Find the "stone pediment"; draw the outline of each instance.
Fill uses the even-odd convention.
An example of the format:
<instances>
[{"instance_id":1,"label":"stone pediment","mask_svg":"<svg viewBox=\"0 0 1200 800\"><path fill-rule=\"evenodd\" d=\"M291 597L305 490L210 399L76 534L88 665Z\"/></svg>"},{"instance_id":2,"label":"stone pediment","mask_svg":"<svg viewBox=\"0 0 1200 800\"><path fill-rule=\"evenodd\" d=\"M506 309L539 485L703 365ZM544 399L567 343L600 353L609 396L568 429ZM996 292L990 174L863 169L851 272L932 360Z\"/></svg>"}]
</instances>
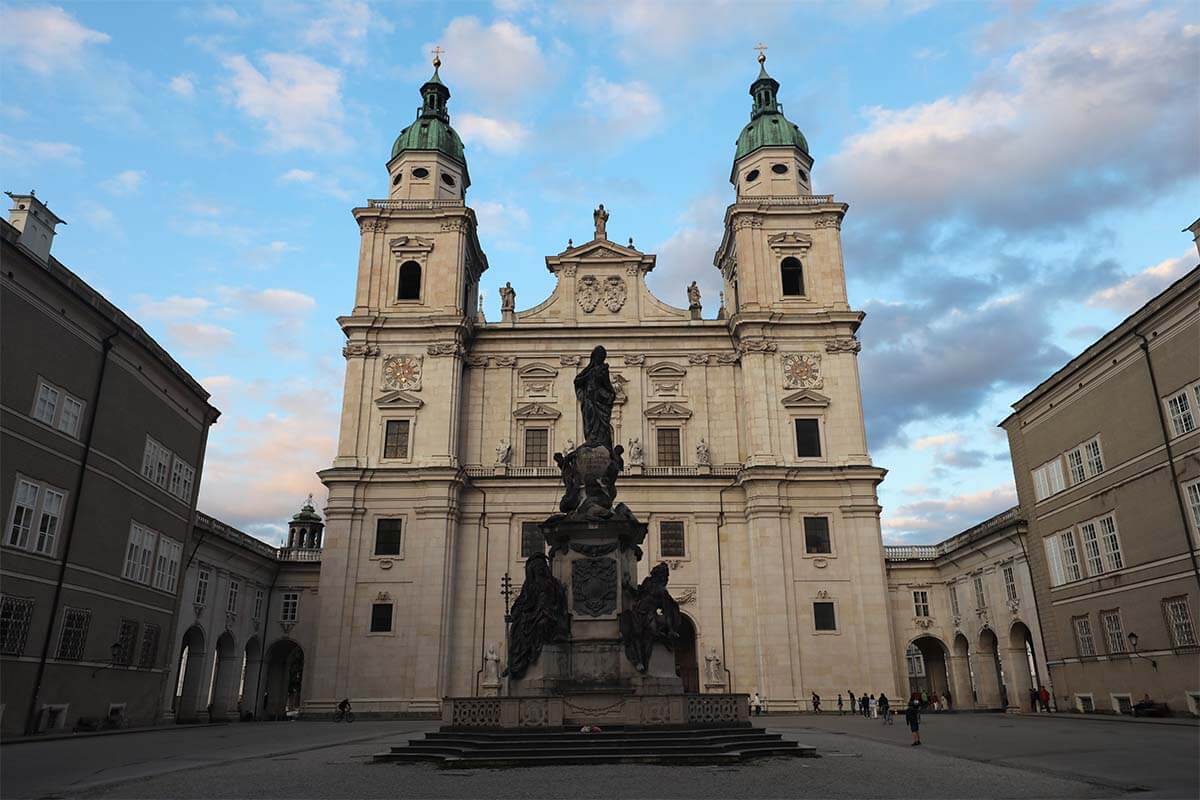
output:
<instances>
[{"instance_id":1,"label":"stone pediment","mask_svg":"<svg viewBox=\"0 0 1200 800\"><path fill-rule=\"evenodd\" d=\"M389 239L389 247L393 252L432 251L434 244L433 240L417 236L400 236Z\"/></svg>"},{"instance_id":2,"label":"stone pediment","mask_svg":"<svg viewBox=\"0 0 1200 800\"><path fill-rule=\"evenodd\" d=\"M641 251L606 240L593 240L576 247L567 248L559 257L572 260L603 259L640 260L644 255Z\"/></svg>"},{"instance_id":3,"label":"stone pediment","mask_svg":"<svg viewBox=\"0 0 1200 800\"><path fill-rule=\"evenodd\" d=\"M676 364L668 362L659 362L646 369L646 374L652 378L682 378L686 376L686 369Z\"/></svg>"},{"instance_id":4,"label":"stone pediment","mask_svg":"<svg viewBox=\"0 0 1200 800\"><path fill-rule=\"evenodd\" d=\"M812 246L812 237L802 232L782 232L768 236L768 243L772 249L778 252L805 252Z\"/></svg>"},{"instance_id":5,"label":"stone pediment","mask_svg":"<svg viewBox=\"0 0 1200 800\"><path fill-rule=\"evenodd\" d=\"M820 393L810 389L804 389L793 393L783 398L781 402L785 407L792 408L799 408L828 407L830 403L830 398Z\"/></svg>"},{"instance_id":6,"label":"stone pediment","mask_svg":"<svg viewBox=\"0 0 1200 800\"><path fill-rule=\"evenodd\" d=\"M378 408L383 408L394 409L398 408L405 409L418 409L423 405L423 401L419 398L409 393L402 390L393 390L384 393L377 398L375 402Z\"/></svg>"},{"instance_id":7,"label":"stone pediment","mask_svg":"<svg viewBox=\"0 0 1200 800\"><path fill-rule=\"evenodd\" d=\"M513 416L519 419L535 419L550 420L559 418L561 415L557 409L542 403L530 403L519 407L514 411Z\"/></svg>"},{"instance_id":8,"label":"stone pediment","mask_svg":"<svg viewBox=\"0 0 1200 800\"><path fill-rule=\"evenodd\" d=\"M658 419L685 419L690 418L692 412L686 407L678 403L672 402L664 402L649 406L644 413L647 418Z\"/></svg>"},{"instance_id":9,"label":"stone pediment","mask_svg":"<svg viewBox=\"0 0 1200 800\"><path fill-rule=\"evenodd\" d=\"M534 363L523 366L517 370L518 374L524 378L553 378L557 376L558 370L541 363Z\"/></svg>"}]
</instances>

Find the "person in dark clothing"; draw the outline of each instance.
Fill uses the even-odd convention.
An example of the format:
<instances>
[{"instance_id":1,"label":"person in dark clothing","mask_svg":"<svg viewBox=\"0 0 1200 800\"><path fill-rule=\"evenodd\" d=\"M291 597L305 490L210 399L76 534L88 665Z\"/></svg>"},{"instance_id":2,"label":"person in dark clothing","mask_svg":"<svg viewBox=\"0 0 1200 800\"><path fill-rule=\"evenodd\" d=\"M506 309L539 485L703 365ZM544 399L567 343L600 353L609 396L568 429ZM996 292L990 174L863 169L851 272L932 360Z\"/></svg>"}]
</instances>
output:
<instances>
[{"instance_id":1,"label":"person in dark clothing","mask_svg":"<svg viewBox=\"0 0 1200 800\"><path fill-rule=\"evenodd\" d=\"M860 696L860 709L861 713L864 718L869 718L869 705L870 701L868 695L864 694Z\"/></svg>"},{"instance_id":2,"label":"person in dark clothing","mask_svg":"<svg viewBox=\"0 0 1200 800\"><path fill-rule=\"evenodd\" d=\"M910 703L905 712L905 719L910 728L913 740L910 746L917 746L921 745L919 730L920 722L920 701L913 699Z\"/></svg>"},{"instance_id":3,"label":"person in dark clothing","mask_svg":"<svg viewBox=\"0 0 1200 800\"><path fill-rule=\"evenodd\" d=\"M844 715L844 701L841 693L838 693L837 698L837 708L840 716Z\"/></svg>"},{"instance_id":4,"label":"person in dark clothing","mask_svg":"<svg viewBox=\"0 0 1200 800\"><path fill-rule=\"evenodd\" d=\"M1038 704L1038 695L1037 690L1031 687L1029 691L1029 695L1030 709L1031 713L1036 713Z\"/></svg>"},{"instance_id":5,"label":"person in dark clothing","mask_svg":"<svg viewBox=\"0 0 1200 800\"><path fill-rule=\"evenodd\" d=\"M820 713L821 711L820 705L821 701L820 696L816 692L812 692L812 703L813 709L815 713Z\"/></svg>"},{"instance_id":6,"label":"person in dark clothing","mask_svg":"<svg viewBox=\"0 0 1200 800\"><path fill-rule=\"evenodd\" d=\"M880 714L883 718L885 726L892 724L892 720L889 701L886 694L880 693L878 700L878 706Z\"/></svg>"},{"instance_id":7,"label":"person in dark clothing","mask_svg":"<svg viewBox=\"0 0 1200 800\"><path fill-rule=\"evenodd\" d=\"M1045 686L1041 686L1038 692L1038 698L1044 712L1049 713L1051 709L1049 704L1051 699L1048 691Z\"/></svg>"},{"instance_id":8,"label":"person in dark clothing","mask_svg":"<svg viewBox=\"0 0 1200 800\"><path fill-rule=\"evenodd\" d=\"M851 691L848 690L849 702L849 706L852 714L857 713L858 707L855 694Z\"/></svg>"}]
</instances>

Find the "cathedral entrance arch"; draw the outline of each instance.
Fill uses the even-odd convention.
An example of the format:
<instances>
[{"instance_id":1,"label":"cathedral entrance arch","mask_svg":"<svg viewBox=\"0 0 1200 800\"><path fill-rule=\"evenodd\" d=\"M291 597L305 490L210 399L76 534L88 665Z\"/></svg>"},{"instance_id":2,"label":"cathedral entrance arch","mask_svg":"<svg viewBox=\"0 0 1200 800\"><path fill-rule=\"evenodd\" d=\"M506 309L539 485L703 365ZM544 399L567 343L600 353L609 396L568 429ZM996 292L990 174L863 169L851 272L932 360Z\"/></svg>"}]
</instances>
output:
<instances>
[{"instance_id":1,"label":"cathedral entrance arch","mask_svg":"<svg viewBox=\"0 0 1200 800\"><path fill-rule=\"evenodd\" d=\"M992 709L1007 707L1006 692L998 648L998 641L994 632L985 626L980 632L972 664L978 707Z\"/></svg>"},{"instance_id":2,"label":"cathedral entrance arch","mask_svg":"<svg viewBox=\"0 0 1200 800\"><path fill-rule=\"evenodd\" d=\"M196 625L192 625L183 636L178 665L176 690L173 704L176 720L180 722L193 722L198 720L204 704L201 694L205 686L204 675L204 665L206 657L205 637L202 629Z\"/></svg>"},{"instance_id":3,"label":"cathedral entrance arch","mask_svg":"<svg viewBox=\"0 0 1200 800\"><path fill-rule=\"evenodd\" d=\"M1018 620L1013 623L1009 633L1009 641L1006 649L1005 672L1010 677L1011 691L1009 698L1010 703L1019 707L1030 706L1030 712L1036 712L1036 702L1030 703L1030 691L1039 687L1040 683L1037 668L1032 633L1022 621Z\"/></svg>"},{"instance_id":4,"label":"cathedral entrance arch","mask_svg":"<svg viewBox=\"0 0 1200 800\"><path fill-rule=\"evenodd\" d=\"M687 614L680 613L681 623L680 637L674 649L676 671L683 683L683 689L685 693L700 693L700 681L696 642L697 638L695 625Z\"/></svg>"},{"instance_id":5,"label":"cathedral entrance arch","mask_svg":"<svg viewBox=\"0 0 1200 800\"><path fill-rule=\"evenodd\" d=\"M947 647L938 637L926 635L915 638L908 646L906 654L909 682L909 694L925 692L932 698L935 694L944 698L948 690L952 691L949 675L949 655Z\"/></svg>"},{"instance_id":6,"label":"cathedral entrance arch","mask_svg":"<svg viewBox=\"0 0 1200 800\"><path fill-rule=\"evenodd\" d=\"M264 719L283 719L288 711L298 710L300 705L304 670L304 654L302 648L291 639L282 639L273 643L266 653L265 686L261 703Z\"/></svg>"}]
</instances>

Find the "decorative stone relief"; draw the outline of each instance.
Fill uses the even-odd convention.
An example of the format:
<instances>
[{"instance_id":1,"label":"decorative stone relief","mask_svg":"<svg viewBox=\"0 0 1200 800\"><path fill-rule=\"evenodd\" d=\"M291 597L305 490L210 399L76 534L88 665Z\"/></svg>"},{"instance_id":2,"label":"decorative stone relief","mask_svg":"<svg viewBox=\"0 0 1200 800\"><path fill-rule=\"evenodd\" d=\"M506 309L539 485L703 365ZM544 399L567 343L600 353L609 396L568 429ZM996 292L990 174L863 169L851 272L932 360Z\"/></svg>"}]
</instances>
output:
<instances>
[{"instance_id":1,"label":"decorative stone relief","mask_svg":"<svg viewBox=\"0 0 1200 800\"><path fill-rule=\"evenodd\" d=\"M381 232L386 230L387 226L386 220L375 218L368 218L360 221L360 229L363 233L370 232Z\"/></svg>"},{"instance_id":2,"label":"decorative stone relief","mask_svg":"<svg viewBox=\"0 0 1200 800\"><path fill-rule=\"evenodd\" d=\"M619 311L623 306L627 298L627 289L624 280L618 276L610 276L606 278L603 293L603 301L605 306L610 312L615 313Z\"/></svg>"},{"instance_id":3,"label":"decorative stone relief","mask_svg":"<svg viewBox=\"0 0 1200 800\"><path fill-rule=\"evenodd\" d=\"M821 372L821 357L819 353L786 353L781 356L784 379L784 388L791 389L823 388L823 378Z\"/></svg>"},{"instance_id":4,"label":"decorative stone relief","mask_svg":"<svg viewBox=\"0 0 1200 800\"><path fill-rule=\"evenodd\" d=\"M380 349L377 345L358 343L348 343L343 348L342 353L344 357L348 359L352 357L377 357L380 353Z\"/></svg>"},{"instance_id":5,"label":"decorative stone relief","mask_svg":"<svg viewBox=\"0 0 1200 800\"><path fill-rule=\"evenodd\" d=\"M679 395L680 384L677 382L657 382L652 385L654 395L671 396Z\"/></svg>"},{"instance_id":6,"label":"decorative stone relief","mask_svg":"<svg viewBox=\"0 0 1200 800\"><path fill-rule=\"evenodd\" d=\"M740 361L741 354L737 351L732 353L721 353L717 354L716 359L719 364L733 364Z\"/></svg>"},{"instance_id":7,"label":"decorative stone relief","mask_svg":"<svg viewBox=\"0 0 1200 800\"><path fill-rule=\"evenodd\" d=\"M632 278L637 276L639 272L639 265L635 262L630 262L625 264L625 273ZM632 248L632 239L630 245Z\"/></svg>"},{"instance_id":8,"label":"decorative stone relief","mask_svg":"<svg viewBox=\"0 0 1200 800\"><path fill-rule=\"evenodd\" d=\"M830 596L828 591L822 589L817 592L817 599L829 599Z\"/></svg>"},{"instance_id":9,"label":"decorative stone relief","mask_svg":"<svg viewBox=\"0 0 1200 800\"><path fill-rule=\"evenodd\" d=\"M695 587L687 587L676 591L674 595L676 602L681 606L690 604L696 601L697 591Z\"/></svg>"},{"instance_id":10,"label":"decorative stone relief","mask_svg":"<svg viewBox=\"0 0 1200 800\"><path fill-rule=\"evenodd\" d=\"M688 355L688 363L695 365L706 365L712 356L708 353L693 353Z\"/></svg>"},{"instance_id":11,"label":"decorative stone relief","mask_svg":"<svg viewBox=\"0 0 1200 800\"><path fill-rule=\"evenodd\" d=\"M741 214L733 221L733 227L735 231L745 228L761 228L763 223L762 217L755 214Z\"/></svg>"},{"instance_id":12,"label":"decorative stone relief","mask_svg":"<svg viewBox=\"0 0 1200 800\"><path fill-rule=\"evenodd\" d=\"M858 353L861 349L861 343L855 336L846 336L844 337L838 337L826 341L825 346L826 352L830 353L845 352Z\"/></svg>"},{"instance_id":13,"label":"decorative stone relief","mask_svg":"<svg viewBox=\"0 0 1200 800\"><path fill-rule=\"evenodd\" d=\"M548 723L547 700L538 698L540 699L534 699L522 700L520 705L521 715L521 723L522 727L545 727Z\"/></svg>"},{"instance_id":14,"label":"decorative stone relief","mask_svg":"<svg viewBox=\"0 0 1200 800\"><path fill-rule=\"evenodd\" d=\"M511 443L506 440L502 440L496 449L496 465L510 465L513 452Z\"/></svg>"},{"instance_id":15,"label":"decorative stone relief","mask_svg":"<svg viewBox=\"0 0 1200 800\"><path fill-rule=\"evenodd\" d=\"M573 277L576 275L577 267L575 264L567 264L562 267L560 271L562 276L567 277Z\"/></svg>"},{"instance_id":16,"label":"decorative stone relief","mask_svg":"<svg viewBox=\"0 0 1200 800\"><path fill-rule=\"evenodd\" d=\"M464 359L467 366L478 368L486 367L488 362L487 356L473 355L469 355Z\"/></svg>"},{"instance_id":17,"label":"decorative stone relief","mask_svg":"<svg viewBox=\"0 0 1200 800\"><path fill-rule=\"evenodd\" d=\"M577 301L581 309L586 313L593 313L601 300L601 292L598 279L593 275L585 275L579 278L576 289Z\"/></svg>"},{"instance_id":18,"label":"decorative stone relief","mask_svg":"<svg viewBox=\"0 0 1200 800\"><path fill-rule=\"evenodd\" d=\"M643 700L641 704L642 717L641 722L645 725L662 725L667 723L670 718L669 702L666 698L656 697L651 697Z\"/></svg>"},{"instance_id":19,"label":"decorative stone relief","mask_svg":"<svg viewBox=\"0 0 1200 800\"><path fill-rule=\"evenodd\" d=\"M748 337L739 340L737 346L740 353L755 352L777 352L777 344L767 339L759 337Z\"/></svg>"},{"instance_id":20,"label":"decorative stone relief","mask_svg":"<svg viewBox=\"0 0 1200 800\"><path fill-rule=\"evenodd\" d=\"M611 379L614 389L614 405L619 405L624 403L628 400L627 389L628 379L618 374L612 374Z\"/></svg>"},{"instance_id":21,"label":"decorative stone relief","mask_svg":"<svg viewBox=\"0 0 1200 800\"><path fill-rule=\"evenodd\" d=\"M499 356L494 358L494 362L497 367L511 367L515 365L517 361L516 357L510 356Z\"/></svg>"},{"instance_id":22,"label":"decorative stone relief","mask_svg":"<svg viewBox=\"0 0 1200 800\"><path fill-rule=\"evenodd\" d=\"M467 229L469 224L465 218L452 218L441 221L440 229L444 231L459 231Z\"/></svg>"},{"instance_id":23,"label":"decorative stone relief","mask_svg":"<svg viewBox=\"0 0 1200 800\"><path fill-rule=\"evenodd\" d=\"M573 612L595 617L613 613L616 609L617 579L617 563L612 558L600 557L598 558L580 558L572 561L572 574Z\"/></svg>"},{"instance_id":24,"label":"decorative stone relief","mask_svg":"<svg viewBox=\"0 0 1200 800\"><path fill-rule=\"evenodd\" d=\"M419 391L421 387L421 376L422 358L410 355L390 355L383 358L383 384L385 389L395 389Z\"/></svg>"},{"instance_id":25,"label":"decorative stone relief","mask_svg":"<svg viewBox=\"0 0 1200 800\"><path fill-rule=\"evenodd\" d=\"M645 354L638 354L636 355L628 355L624 356L624 364L631 366L638 366L644 364L645 360Z\"/></svg>"},{"instance_id":26,"label":"decorative stone relief","mask_svg":"<svg viewBox=\"0 0 1200 800\"><path fill-rule=\"evenodd\" d=\"M560 355L559 360L561 366L578 366L581 362L581 356L577 355Z\"/></svg>"},{"instance_id":27,"label":"decorative stone relief","mask_svg":"<svg viewBox=\"0 0 1200 800\"><path fill-rule=\"evenodd\" d=\"M835 215L825 215L818 217L815 221L815 227L820 228L835 228L840 229L840 219Z\"/></svg>"},{"instance_id":28,"label":"decorative stone relief","mask_svg":"<svg viewBox=\"0 0 1200 800\"><path fill-rule=\"evenodd\" d=\"M1016 614L1018 613L1020 607L1020 603L1019 598L1013 598L1006 601L1006 603L1011 613Z\"/></svg>"},{"instance_id":29,"label":"decorative stone relief","mask_svg":"<svg viewBox=\"0 0 1200 800\"><path fill-rule=\"evenodd\" d=\"M768 244L777 252L802 253L808 250L812 244L812 238L806 234L798 232L782 232L768 236Z\"/></svg>"},{"instance_id":30,"label":"decorative stone relief","mask_svg":"<svg viewBox=\"0 0 1200 800\"><path fill-rule=\"evenodd\" d=\"M630 440L627 455L628 461L630 465L641 466L645 464L645 454L643 445L638 437L635 437Z\"/></svg>"},{"instance_id":31,"label":"decorative stone relief","mask_svg":"<svg viewBox=\"0 0 1200 800\"><path fill-rule=\"evenodd\" d=\"M919 628L927 630L934 626L934 619L927 617L916 617L914 620L914 624Z\"/></svg>"},{"instance_id":32,"label":"decorative stone relief","mask_svg":"<svg viewBox=\"0 0 1200 800\"><path fill-rule=\"evenodd\" d=\"M428 345L427 350L428 355L435 357L454 356L463 355L465 351L461 344L454 342L436 342Z\"/></svg>"}]
</instances>

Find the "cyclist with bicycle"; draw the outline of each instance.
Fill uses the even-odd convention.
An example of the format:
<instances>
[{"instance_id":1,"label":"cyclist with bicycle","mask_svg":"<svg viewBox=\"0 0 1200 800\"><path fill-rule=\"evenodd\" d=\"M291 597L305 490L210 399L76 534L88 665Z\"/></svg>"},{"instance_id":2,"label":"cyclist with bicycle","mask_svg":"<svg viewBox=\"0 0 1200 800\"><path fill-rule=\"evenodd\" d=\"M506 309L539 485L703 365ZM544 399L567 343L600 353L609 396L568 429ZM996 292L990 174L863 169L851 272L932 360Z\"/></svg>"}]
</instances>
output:
<instances>
[{"instance_id":1,"label":"cyclist with bicycle","mask_svg":"<svg viewBox=\"0 0 1200 800\"><path fill-rule=\"evenodd\" d=\"M351 703L349 698L344 698L337 705L334 717L334 722L339 722L343 721L350 722L354 721L354 716L351 710Z\"/></svg>"}]
</instances>

